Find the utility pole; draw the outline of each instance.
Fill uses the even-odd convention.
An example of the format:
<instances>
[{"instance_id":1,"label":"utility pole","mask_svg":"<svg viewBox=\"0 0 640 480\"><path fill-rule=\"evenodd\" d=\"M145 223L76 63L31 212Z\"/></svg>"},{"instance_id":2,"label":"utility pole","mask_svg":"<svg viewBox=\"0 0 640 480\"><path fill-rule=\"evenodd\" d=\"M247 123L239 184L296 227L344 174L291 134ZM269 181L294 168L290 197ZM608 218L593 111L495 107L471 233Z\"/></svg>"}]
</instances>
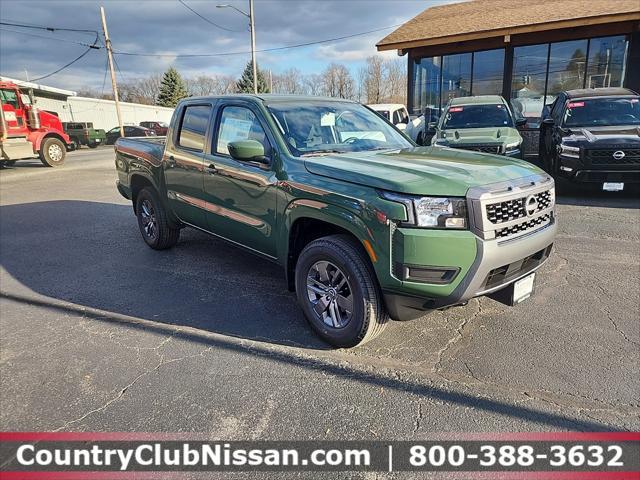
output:
<instances>
[{"instance_id":1,"label":"utility pole","mask_svg":"<svg viewBox=\"0 0 640 480\"><path fill-rule=\"evenodd\" d=\"M239 9L233 5L227 4L216 5L217 8L231 8L235 10L249 19L249 23L251 36L251 53L253 72L253 86L254 94L258 94L257 74L256 51L255 29L254 20L254 11L253 0L249 0L249 13L244 12L243 10Z\"/></svg>"},{"instance_id":2,"label":"utility pole","mask_svg":"<svg viewBox=\"0 0 640 480\"><path fill-rule=\"evenodd\" d=\"M125 137L124 132L121 112L120 108L118 92L116 78L114 68L111 42L109 38L104 8L101 5L100 9L103 29L105 40L105 44L107 52L109 67L110 67L111 79L118 121L121 137Z\"/></svg>"},{"instance_id":3,"label":"utility pole","mask_svg":"<svg viewBox=\"0 0 640 480\"><path fill-rule=\"evenodd\" d=\"M249 14L251 37L251 48L252 54L253 74L253 78L254 94L258 93L257 73L256 54L256 43L255 34L254 15L254 11L253 0L249 0Z\"/></svg>"}]
</instances>

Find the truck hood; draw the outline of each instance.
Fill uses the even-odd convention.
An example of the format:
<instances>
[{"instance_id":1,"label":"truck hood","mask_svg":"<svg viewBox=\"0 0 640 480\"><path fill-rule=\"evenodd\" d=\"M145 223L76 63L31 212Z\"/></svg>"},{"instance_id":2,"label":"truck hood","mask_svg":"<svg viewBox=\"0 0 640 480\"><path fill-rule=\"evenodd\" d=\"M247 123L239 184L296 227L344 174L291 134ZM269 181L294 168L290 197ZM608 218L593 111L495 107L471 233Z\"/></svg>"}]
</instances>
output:
<instances>
[{"instance_id":1,"label":"truck hood","mask_svg":"<svg viewBox=\"0 0 640 480\"><path fill-rule=\"evenodd\" d=\"M308 171L313 174L379 189L407 194L464 196L469 188L477 186L512 180L544 172L528 162L497 156L443 147L419 147L410 149L379 152L358 152L305 158L305 164Z\"/></svg>"},{"instance_id":2,"label":"truck hood","mask_svg":"<svg viewBox=\"0 0 640 480\"><path fill-rule=\"evenodd\" d=\"M627 144L637 147L640 143L640 126L613 126L611 127L595 127L571 128L566 130L562 140L565 142L572 142L591 147L596 147L600 145L609 145L614 144L618 145Z\"/></svg>"},{"instance_id":3,"label":"truck hood","mask_svg":"<svg viewBox=\"0 0 640 480\"><path fill-rule=\"evenodd\" d=\"M517 129L508 127L492 127L488 128L477 128L455 129L448 129L443 131L444 136L439 138L446 140L449 145L472 144L480 143L483 144L503 144L515 142L520 139L520 135Z\"/></svg>"}]
</instances>

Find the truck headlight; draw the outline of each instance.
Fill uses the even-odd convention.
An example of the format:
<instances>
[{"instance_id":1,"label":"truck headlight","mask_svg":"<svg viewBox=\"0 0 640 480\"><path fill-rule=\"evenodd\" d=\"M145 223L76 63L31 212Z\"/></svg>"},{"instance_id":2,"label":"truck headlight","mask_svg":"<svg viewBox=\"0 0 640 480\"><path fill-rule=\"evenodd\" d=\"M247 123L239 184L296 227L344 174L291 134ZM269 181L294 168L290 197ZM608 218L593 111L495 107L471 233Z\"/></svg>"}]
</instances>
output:
<instances>
[{"instance_id":1,"label":"truck headlight","mask_svg":"<svg viewBox=\"0 0 640 480\"><path fill-rule=\"evenodd\" d=\"M405 205L406 219L400 223L407 226L430 228L457 229L465 229L468 227L466 199L458 197L424 197L399 194L388 192L381 192L382 198Z\"/></svg>"},{"instance_id":2,"label":"truck headlight","mask_svg":"<svg viewBox=\"0 0 640 480\"><path fill-rule=\"evenodd\" d=\"M517 141L515 142L509 143L505 145L505 153L513 153L518 150L519 150L521 143L521 141Z\"/></svg>"},{"instance_id":3,"label":"truck headlight","mask_svg":"<svg viewBox=\"0 0 640 480\"><path fill-rule=\"evenodd\" d=\"M560 144L558 147L559 153L564 156L572 158L579 158L579 154L580 150L579 147L570 146L565 144Z\"/></svg>"}]
</instances>

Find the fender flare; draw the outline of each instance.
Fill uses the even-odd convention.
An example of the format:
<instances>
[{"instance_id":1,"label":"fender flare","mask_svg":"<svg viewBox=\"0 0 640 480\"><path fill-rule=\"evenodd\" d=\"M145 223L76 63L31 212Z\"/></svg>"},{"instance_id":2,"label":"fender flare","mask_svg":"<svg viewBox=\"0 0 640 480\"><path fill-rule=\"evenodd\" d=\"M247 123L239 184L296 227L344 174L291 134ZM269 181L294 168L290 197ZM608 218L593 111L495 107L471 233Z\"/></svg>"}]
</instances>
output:
<instances>
[{"instance_id":1,"label":"fender flare","mask_svg":"<svg viewBox=\"0 0 640 480\"><path fill-rule=\"evenodd\" d=\"M289 246L292 227L296 221L305 218L309 218L332 224L350 233L360 242L373 264L377 261L373 246L375 242L371 231L356 212L335 204L317 200L300 198L290 202L285 209L279 233L279 241L283 248L280 254L280 262L284 267L288 279L290 264Z\"/></svg>"},{"instance_id":2,"label":"fender flare","mask_svg":"<svg viewBox=\"0 0 640 480\"><path fill-rule=\"evenodd\" d=\"M29 140L32 144L34 148L34 153L38 153L40 151L42 143L46 138L56 138L62 142L66 147L69 143L63 136L57 132L48 131L46 132L35 132L34 131L35 135L30 135Z\"/></svg>"}]
</instances>

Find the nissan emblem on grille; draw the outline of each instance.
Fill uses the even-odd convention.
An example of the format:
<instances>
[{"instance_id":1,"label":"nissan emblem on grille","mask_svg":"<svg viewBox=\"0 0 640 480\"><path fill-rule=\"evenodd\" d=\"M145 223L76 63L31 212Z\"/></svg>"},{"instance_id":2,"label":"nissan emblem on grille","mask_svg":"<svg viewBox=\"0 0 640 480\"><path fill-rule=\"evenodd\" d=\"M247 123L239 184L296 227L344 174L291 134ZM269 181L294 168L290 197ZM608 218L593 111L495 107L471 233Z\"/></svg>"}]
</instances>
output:
<instances>
[{"instance_id":1,"label":"nissan emblem on grille","mask_svg":"<svg viewBox=\"0 0 640 480\"><path fill-rule=\"evenodd\" d=\"M613 153L613 158L617 160L620 160L624 158L625 157L625 153L623 151L619 150Z\"/></svg>"},{"instance_id":2,"label":"nissan emblem on grille","mask_svg":"<svg viewBox=\"0 0 640 480\"><path fill-rule=\"evenodd\" d=\"M525 204L525 208L527 215L527 216L531 216L535 214L538 208L538 201L535 195L529 195L526 200Z\"/></svg>"}]
</instances>

